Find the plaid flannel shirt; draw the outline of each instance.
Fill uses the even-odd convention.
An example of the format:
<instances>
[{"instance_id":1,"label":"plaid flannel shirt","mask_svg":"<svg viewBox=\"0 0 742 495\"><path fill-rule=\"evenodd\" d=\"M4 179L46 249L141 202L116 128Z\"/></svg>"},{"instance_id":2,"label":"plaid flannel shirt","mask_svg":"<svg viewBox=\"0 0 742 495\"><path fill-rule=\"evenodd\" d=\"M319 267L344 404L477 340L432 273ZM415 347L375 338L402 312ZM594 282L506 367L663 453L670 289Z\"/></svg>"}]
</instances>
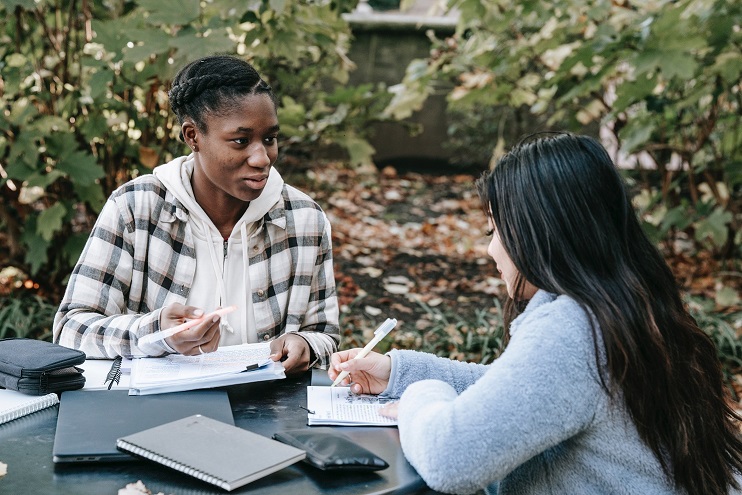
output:
<instances>
[{"instance_id":1,"label":"plaid flannel shirt","mask_svg":"<svg viewBox=\"0 0 742 495\"><path fill-rule=\"evenodd\" d=\"M147 174L124 184L112 194L100 214L79 260L72 273L63 299L54 320L54 342L84 351L89 358L156 356L172 351L164 341L148 345L138 345L138 338L160 330L159 319L161 308L174 302L185 303L192 287L196 264L194 241L185 208L162 184L155 176ZM338 309L333 268L330 223L321 208L307 195L284 183L280 199L263 218L249 246L252 297L258 338L267 341L286 332L296 332L307 340L316 359L312 364L326 367L339 342Z\"/></svg>"}]
</instances>

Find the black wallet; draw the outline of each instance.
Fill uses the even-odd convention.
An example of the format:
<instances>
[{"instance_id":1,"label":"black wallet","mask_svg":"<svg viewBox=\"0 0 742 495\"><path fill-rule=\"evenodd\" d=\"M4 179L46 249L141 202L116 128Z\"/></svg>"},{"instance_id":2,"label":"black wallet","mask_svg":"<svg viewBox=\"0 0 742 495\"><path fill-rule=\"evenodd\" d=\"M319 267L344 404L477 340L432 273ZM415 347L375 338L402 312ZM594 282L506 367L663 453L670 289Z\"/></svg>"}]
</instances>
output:
<instances>
[{"instance_id":1,"label":"black wallet","mask_svg":"<svg viewBox=\"0 0 742 495\"><path fill-rule=\"evenodd\" d=\"M375 471L384 469L389 466L386 461L353 441L345 435L330 428L315 428L311 429L300 429L280 431L274 434L272 438L307 452L304 461L321 470L348 470Z\"/></svg>"},{"instance_id":2,"label":"black wallet","mask_svg":"<svg viewBox=\"0 0 742 495\"><path fill-rule=\"evenodd\" d=\"M31 395L44 395L49 393L80 389L85 385L85 379L81 369L75 366L84 363L86 356L84 352L45 341L23 338L0 339L0 387L17 391Z\"/></svg>"}]
</instances>

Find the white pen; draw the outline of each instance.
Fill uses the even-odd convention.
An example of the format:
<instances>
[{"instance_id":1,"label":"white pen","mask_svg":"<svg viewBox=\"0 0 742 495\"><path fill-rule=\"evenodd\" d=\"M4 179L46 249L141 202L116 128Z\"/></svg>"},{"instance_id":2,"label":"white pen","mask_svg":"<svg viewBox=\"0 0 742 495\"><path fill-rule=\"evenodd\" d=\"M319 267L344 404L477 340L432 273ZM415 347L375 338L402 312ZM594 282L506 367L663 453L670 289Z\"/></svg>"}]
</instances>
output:
<instances>
[{"instance_id":1,"label":"white pen","mask_svg":"<svg viewBox=\"0 0 742 495\"><path fill-rule=\"evenodd\" d=\"M237 309L235 305L218 309L201 317L189 320L177 326L158 332L146 335L139 340L139 344L150 344L167 338L175 334L193 327L206 320L215 316L223 316Z\"/></svg>"},{"instance_id":2,"label":"white pen","mask_svg":"<svg viewBox=\"0 0 742 495\"><path fill-rule=\"evenodd\" d=\"M393 318L389 318L374 331L374 338L352 359L360 359L366 356L375 346L381 340L396 326L397 320ZM334 387L340 383L348 376L349 372L347 371L341 371L330 387Z\"/></svg>"}]
</instances>

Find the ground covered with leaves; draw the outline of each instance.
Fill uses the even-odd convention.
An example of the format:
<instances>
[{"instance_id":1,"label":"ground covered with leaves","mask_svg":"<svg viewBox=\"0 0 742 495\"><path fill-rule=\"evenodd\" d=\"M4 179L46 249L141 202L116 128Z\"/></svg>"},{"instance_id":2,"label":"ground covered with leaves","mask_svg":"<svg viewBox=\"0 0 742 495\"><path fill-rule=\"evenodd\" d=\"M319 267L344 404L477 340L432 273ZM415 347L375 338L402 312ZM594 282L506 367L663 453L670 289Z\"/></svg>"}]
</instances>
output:
<instances>
[{"instance_id":1,"label":"ground covered with leaves","mask_svg":"<svg viewBox=\"0 0 742 495\"><path fill-rule=\"evenodd\" d=\"M386 345L437 351L455 357L469 328L461 328L467 322L499 317L496 302L502 283L496 276L493 262L487 258L486 218L481 210L474 186L475 174L402 173L391 167L353 169L331 164L287 179L313 196L324 208L332 224L336 275L344 336L342 347L361 345L385 318L392 317L400 320L393 336Z\"/></svg>"}]
</instances>

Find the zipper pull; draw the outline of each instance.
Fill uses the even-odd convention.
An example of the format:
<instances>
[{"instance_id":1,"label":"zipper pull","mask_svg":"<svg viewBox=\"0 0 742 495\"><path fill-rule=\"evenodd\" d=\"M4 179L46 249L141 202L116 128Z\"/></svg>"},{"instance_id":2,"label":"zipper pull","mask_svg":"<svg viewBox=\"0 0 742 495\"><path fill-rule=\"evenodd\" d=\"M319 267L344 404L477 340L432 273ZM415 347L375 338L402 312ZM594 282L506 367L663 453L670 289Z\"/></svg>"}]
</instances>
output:
<instances>
[{"instance_id":1,"label":"zipper pull","mask_svg":"<svg viewBox=\"0 0 742 495\"><path fill-rule=\"evenodd\" d=\"M48 375L46 371L41 372L40 381L40 391L42 394L46 394L48 389Z\"/></svg>"}]
</instances>

